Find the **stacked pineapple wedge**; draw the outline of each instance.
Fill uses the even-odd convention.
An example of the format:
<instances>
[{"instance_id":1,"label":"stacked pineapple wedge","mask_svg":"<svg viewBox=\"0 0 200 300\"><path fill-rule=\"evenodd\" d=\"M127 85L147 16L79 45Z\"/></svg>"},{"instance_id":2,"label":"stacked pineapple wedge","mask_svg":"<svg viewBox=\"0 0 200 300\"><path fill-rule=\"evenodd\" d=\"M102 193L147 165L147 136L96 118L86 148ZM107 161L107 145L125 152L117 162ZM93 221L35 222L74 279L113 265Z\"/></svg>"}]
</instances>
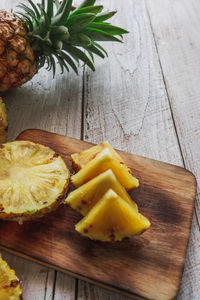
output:
<instances>
[{"instance_id":1,"label":"stacked pineapple wedge","mask_svg":"<svg viewBox=\"0 0 200 300\"><path fill-rule=\"evenodd\" d=\"M150 227L150 221L138 212L137 205L130 197L127 191L135 188L139 186L138 180L132 175L130 170L125 164L123 160L111 146L107 141L100 144L80 153L72 154L72 158L74 169L78 172L71 177L71 183L78 188L69 194L65 202L69 204L72 208L78 211L84 218L74 228L83 235L93 240L99 240L104 242L115 241L120 241L124 238L140 234Z\"/></svg>"}]
</instances>

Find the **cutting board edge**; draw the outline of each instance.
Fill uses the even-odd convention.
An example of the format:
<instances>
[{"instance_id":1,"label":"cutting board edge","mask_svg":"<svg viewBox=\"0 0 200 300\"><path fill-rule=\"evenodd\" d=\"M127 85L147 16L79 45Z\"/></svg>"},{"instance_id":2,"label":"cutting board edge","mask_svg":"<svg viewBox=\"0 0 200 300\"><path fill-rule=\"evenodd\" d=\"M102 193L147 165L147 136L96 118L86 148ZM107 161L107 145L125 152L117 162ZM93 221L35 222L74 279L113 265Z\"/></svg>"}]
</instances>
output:
<instances>
[{"instance_id":1,"label":"cutting board edge","mask_svg":"<svg viewBox=\"0 0 200 300\"><path fill-rule=\"evenodd\" d=\"M143 158L147 159L151 161L159 162L166 165L173 166L174 166L181 169L186 171L193 179L194 187L194 197L196 197L197 189L197 181L195 176L193 172L183 167L169 163L157 160L143 156L133 153L128 152L121 150L119 150L115 148L115 150L120 152L123 153L134 155L134 156ZM59 136L62 137L66 137L70 139L80 141L84 143L92 145L96 145L96 144L91 142L83 141L80 139L75 138L67 136L66 136L53 132L40 129L33 128L29 128L22 131L22 132L17 135L16 140L21 140L21 137L28 132L38 131L46 133L54 134Z\"/></svg>"},{"instance_id":2,"label":"cutting board edge","mask_svg":"<svg viewBox=\"0 0 200 300\"><path fill-rule=\"evenodd\" d=\"M97 280L93 280L87 277L77 273L72 272L69 270L64 269L60 267L38 259L31 256L29 256L19 251L19 252L7 247L3 246L0 243L0 250L6 251L9 253L17 256L27 260L38 264L45 267L53 269L53 270L61 272L74 278L82 280L92 284L98 287L104 288L113 292L119 293L124 296L130 297L135 300L148 300L148 298L145 298L141 296L122 289L118 289L109 284L105 284ZM171 300L171 298L167 299L164 300ZM176 296L177 292L175 295Z\"/></svg>"}]
</instances>

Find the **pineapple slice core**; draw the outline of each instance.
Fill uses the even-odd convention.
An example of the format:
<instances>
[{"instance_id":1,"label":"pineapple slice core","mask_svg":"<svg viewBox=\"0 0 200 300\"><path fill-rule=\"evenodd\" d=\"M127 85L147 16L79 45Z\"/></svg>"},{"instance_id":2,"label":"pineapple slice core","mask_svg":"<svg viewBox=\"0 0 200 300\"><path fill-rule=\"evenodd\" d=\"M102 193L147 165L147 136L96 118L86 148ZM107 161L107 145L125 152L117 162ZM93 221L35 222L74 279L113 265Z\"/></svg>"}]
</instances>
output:
<instances>
[{"instance_id":1,"label":"pineapple slice core","mask_svg":"<svg viewBox=\"0 0 200 300\"><path fill-rule=\"evenodd\" d=\"M41 145L25 141L14 141L16 142L5 143L0 150L0 218L16 217L22 215L30 214L39 213L41 209L53 207L63 195L67 188L69 177L69 172L62 158L49 148Z\"/></svg>"},{"instance_id":2,"label":"pineapple slice core","mask_svg":"<svg viewBox=\"0 0 200 300\"><path fill-rule=\"evenodd\" d=\"M110 142L105 141L82 152L73 154L71 156L73 162L73 166L76 171L78 171L85 166L88 162L92 160L101 152L105 149L109 149L111 154L112 154L113 159L117 160L120 163L125 165L124 161L123 160L120 156L112 147L109 143ZM130 173L130 169L127 168L129 171Z\"/></svg>"},{"instance_id":3,"label":"pineapple slice core","mask_svg":"<svg viewBox=\"0 0 200 300\"><path fill-rule=\"evenodd\" d=\"M75 226L76 231L89 238L93 240L99 240L105 242L116 241L120 241L126 237L130 237L133 235L138 235L148 229L150 225L148 219L139 213L129 204L125 201L119 196L111 189L106 192L106 193L96 204L82 220L77 224Z\"/></svg>"},{"instance_id":4,"label":"pineapple slice core","mask_svg":"<svg viewBox=\"0 0 200 300\"><path fill-rule=\"evenodd\" d=\"M18 279L15 274L14 270L11 270L7 263L1 259L1 255L0 257L0 300L19 300L21 299L22 289L21 291L20 283Z\"/></svg>"},{"instance_id":5,"label":"pineapple slice core","mask_svg":"<svg viewBox=\"0 0 200 300\"><path fill-rule=\"evenodd\" d=\"M129 195L124 188L119 182L113 172L109 169L91 180L77 189L70 193L65 201L67 203L74 209L81 213L84 217L89 211L110 188L114 190L118 195L128 203L138 212L137 204L131 199Z\"/></svg>"},{"instance_id":6,"label":"pineapple slice core","mask_svg":"<svg viewBox=\"0 0 200 300\"><path fill-rule=\"evenodd\" d=\"M134 177L129 172L127 167L116 160L114 160L112 154L109 149L104 149L102 152L97 155L94 159L90 161L77 173L71 177L71 180L74 186L78 187L82 185L106 170L111 169L117 178L118 180L125 189L128 190L135 188L139 186L139 181Z\"/></svg>"}]
</instances>

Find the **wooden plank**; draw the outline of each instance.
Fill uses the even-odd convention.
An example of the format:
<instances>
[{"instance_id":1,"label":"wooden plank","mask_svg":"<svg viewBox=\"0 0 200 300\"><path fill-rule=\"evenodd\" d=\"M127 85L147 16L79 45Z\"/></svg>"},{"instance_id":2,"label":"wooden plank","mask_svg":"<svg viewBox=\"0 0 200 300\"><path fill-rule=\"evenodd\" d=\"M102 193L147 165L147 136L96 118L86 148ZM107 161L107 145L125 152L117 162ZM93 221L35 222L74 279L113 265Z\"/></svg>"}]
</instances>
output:
<instances>
[{"instance_id":1,"label":"wooden plank","mask_svg":"<svg viewBox=\"0 0 200 300\"><path fill-rule=\"evenodd\" d=\"M48 271L45 284L44 287L45 285L45 295L44 300L53 300L54 293L55 287L55 279L57 275L57 272L55 270L48 268Z\"/></svg>"},{"instance_id":2,"label":"wooden plank","mask_svg":"<svg viewBox=\"0 0 200 300\"><path fill-rule=\"evenodd\" d=\"M46 278L49 271L48 267L43 267L41 266L36 263L27 261L24 259L20 257L15 256L4 251L1 251L3 259L7 261L10 266L11 267L15 270L16 274L21 281L22 281L23 297L25 299L29 299L33 300L44 299L45 293L45 288Z\"/></svg>"},{"instance_id":3,"label":"wooden plank","mask_svg":"<svg viewBox=\"0 0 200 300\"><path fill-rule=\"evenodd\" d=\"M75 279L63 273L59 272L58 271L56 279L55 292L54 300L73 300L75 299L76 281Z\"/></svg>"},{"instance_id":4,"label":"wooden plank","mask_svg":"<svg viewBox=\"0 0 200 300\"><path fill-rule=\"evenodd\" d=\"M81 133L82 97L82 72L80 69L80 75L76 77L73 73L62 75L58 74L55 81L52 78L52 74L47 72L46 70L42 70L36 75L32 81L26 84L21 88L8 93L3 97L8 111L9 123L8 140L14 140L18 133L27 128L35 127L50 130L55 132L80 138ZM4 253L9 263L13 264L19 277L24 279L23 283L24 299L52 299L54 291L53 291L55 275L55 271L48 270L46 273L40 273L41 266L18 258L12 255ZM59 285L55 287L57 297L65 291L66 297L71 295L71 290L62 287L68 278L58 273ZM8 10L15 7L19 2L26 2L28 1L10 0L1 0L1 8ZM71 281L76 282L72 278ZM62 280L63 284L59 284Z\"/></svg>"},{"instance_id":5,"label":"wooden plank","mask_svg":"<svg viewBox=\"0 0 200 300\"><path fill-rule=\"evenodd\" d=\"M101 0L101 3L110 8L119 11L114 18L116 24L128 29L131 33L124 38L124 45L114 44L105 45L109 53L109 58L104 61L96 58L96 74L87 70L85 76L85 108L84 139L98 143L104 140L109 140L116 148L177 164L182 166L183 164L165 88L149 20L146 9L144 0L131 0L123 1L109 0L105 1ZM91 295L95 295L97 299L106 299L107 295L101 290L85 283L80 283L79 288L78 299L93 299ZM193 224L196 224L197 220L195 218ZM118 296L116 294L113 299Z\"/></svg>"},{"instance_id":6,"label":"wooden plank","mask_svg":"<svg viewBox=\"0 0 200 300\"><path fill-rule=\"evenodd\" d=\"M79 280L79 288L78 299L81 300L86 300L84 299L91 300L112 300L110 299L119 300L131 300L132 298L118 294L102 288L95 286L83 281Z\"/></svg>"},{"instance_id":7,"label":"wooden plank","mask_svg":"<svg viewBox=\"0 0 200 300\"><path fill-rule=\"evenodd\" d=\"M198 185L200 184L200 161L199 157L200 139L200 88L198 80L200 76L200 62L199 57L200 41L198 29L200 25L199 15L200 11L200 4L198 0L180 0L174 1L170 0L157 0L153 1L147 0L147 5L150 17L164 77L169 96L170 103L174 118L181 147L182 152L186 167L196 174ZM199 261L200 257L198 247L200 236L199 227L200 217L200 208L199 187L198 189L198 195L196 203L196 213L194 223L191 239L189 246L184 275L180 291L179 299L199 299L200 290L199 281L200 274Z\"/></svg>"},{"instance_id":8,"label":"wooden plank","mask_svg":"<svg viewBox=\"0 0 200 300\"><path fill-rule=\"evenodd\" d=\"M115 18L115 22L128 29L131 33L124 38L124 44L117 44L112 43L106 46L110 54L108 59L102 60L96 58L96 72L93 73L87 70L85 76L85 98L84 139L88 141L99 142L107 139L117 148L144 155L153 158L182 165L182 160L175 132L169 105L154 43L148 19L143 1L137 0L127 0L127 6L120 1L109 0L101 2L111 9L118 9L118 13ZM132 12L132 18L125 17L130 11Z\"/></svg>"},{"instance_id":9,"label":"wooden plank","mask_svg":"<svg viewBox=\"0 0 200 300\"><path fill-rule=\"evenodd\" d=\"M152 299L171 299L176 293L180 282L192 216L193 206L196 190L196 184L194 176L185 169L175 166L124 152L119 153L140 181L140 188L130 193L139 206L141 212L152 220L152 227L141 236L119 243L99 243L80 236L74 229L74 224L80 220L80 215L69 207L60 207L56 211L41 219L19 225L15 223L1 222L0 231L1 239L0 243L2 247L16 251L20 255L24 255L72 275L85 279L129 295ZM87 149L91 144L70 138L43 131L30 130L22 133L18 139L29 140L49 146L61 155L72 173L72 168L70 158L70 154Z\"/></svg>"}]
</instances>

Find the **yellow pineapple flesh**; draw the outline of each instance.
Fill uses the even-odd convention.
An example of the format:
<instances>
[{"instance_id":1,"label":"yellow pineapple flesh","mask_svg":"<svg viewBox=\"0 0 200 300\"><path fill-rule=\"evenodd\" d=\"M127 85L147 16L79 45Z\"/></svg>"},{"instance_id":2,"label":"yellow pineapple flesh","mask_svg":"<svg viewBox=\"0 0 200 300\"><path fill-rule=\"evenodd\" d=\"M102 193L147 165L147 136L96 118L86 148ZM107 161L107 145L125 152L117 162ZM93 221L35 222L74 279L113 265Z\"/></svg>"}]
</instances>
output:
<instances>
[{"instance_id":1,"label":"yellow pineapple flesh","mask_svg":"<svg viewBox=\"0 0 200 300\"><path fill-rule=\"evenodd\" d=\"M113 156L109 149L104 149L103 151L98 154L95 158L90 161L77 173L71 177L72 184L76 187L78 187L82 185L98 175L109 169L111 169L115 175L118 180L125 189L128 190L135 188L139 186L139 182L135 177L131 175L126 166L119 163L121 162L118 161L113 159Z\"/></svg>"},{"instance_id":2,"label":"yellow pineapple flesh","mask_svg":"<svg viewBox=\"0 0 200 300\"><path fill-rule=\"evenodd\" d=\"M106 192L106 193L95 205L83 219L77 224L75 226L76 231L89 238L93 240L98 240L104 242L121 241L123 238L141 234L150 227L150 223L148 219L134 209L130 204L125 201L119 196L111 189Z\"/></svg>"},{"instance_id":3,"label":"yellow pineapple flesh","mask_svg":"<svg viewBox=\"0 0 200 300\"><path fill-rule=\"evenodd\" d=\"M3 102L1 97L0 100L0 144L5 142L7 134L8 121L6 109L5 104Z\"/></svg>"},{"instance_id":4,"label":"yellow pineapple flesh","mask_svg":"<svg viewBox=\"0 0 200 300\"><path fill-rule=\"evenodd\" d=\"M109 149L111 154L112 154L113 159L118 161L120 164L125 165L125 163L123 159L120 156L112 147L109 143L110 142L105 141L82 152L76 153L71 155L72 160L74 169L77 171L78 171L85 166L88 162L92 160L100 153L105 149ZM131 172L129 168L129 172Z\"/></svg>"},{"instance_id":5,"label":"yellow pineapple flesh","mask_svg":"<svg viewBox=\"0 0 200 300\"><path fill-rule=\"evenodd\" d=\"M18 278L16 277L14 269L13 271L4 260L3 261L0 254L0 300L20 300L22 295L21 284Z\"/></svg>"},{"instance_id":6,"label":"yellow pineapple flesh","mask_svg":"<svg viewBox=\"0 0 200 300\"><path fill-rule=\"evenodd\" d=\"M15 15L9 12L3 11L5 10L0 10L0 93L20 86L32 78L36 74L37 70L37 62L35 58L33 50L31 46L26 27L25 23L19 18Z\"/></svg>"},{"instance_id":7,"label":"yellow pineapple flesh","mask_svg":"<svg viewBox=\"0 0 200 300\"><path fill-rule=\"evenodd\" d=\"M54 209L61 203L67 190L69 179L69 172L62 158L49 148L41 145L26 141L17 141L3 144L0 150L0 218L5 219L16 220L20 222L36 217L40 217Z\"/></svg>"},{"instance_id":8,"label":"yellow pineapple flesh","mask_svg":"<svg viewBox=\"0 0 200 300\"><path fill-rule=\"evenodd\" d=\"M98 202L109 189L111 189L116 192L119 196L129 204L138 212L137 204L131 199L129 195L124 188L119 182L113 172L109 169L91 180L77 189L71 192L66 199L65 202L84 216L88 213L91 208Z\"/></svg>"}]
</instances>

